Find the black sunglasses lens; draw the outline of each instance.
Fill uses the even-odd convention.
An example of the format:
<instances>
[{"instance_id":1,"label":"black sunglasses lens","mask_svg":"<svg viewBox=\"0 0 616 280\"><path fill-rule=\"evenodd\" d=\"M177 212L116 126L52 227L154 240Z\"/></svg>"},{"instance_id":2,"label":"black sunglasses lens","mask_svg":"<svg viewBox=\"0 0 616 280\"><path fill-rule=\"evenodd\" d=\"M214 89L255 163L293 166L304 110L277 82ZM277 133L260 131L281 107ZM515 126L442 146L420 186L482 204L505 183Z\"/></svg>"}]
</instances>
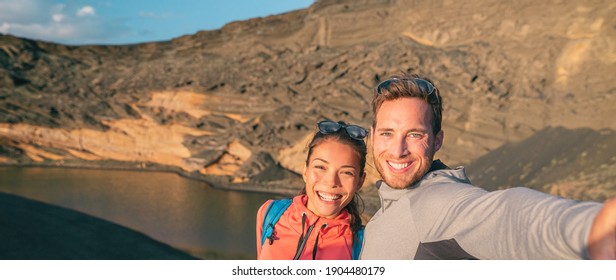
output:
<instances>
[{"instance_id":1,"label":"black sunglasses lens","mask_svg":"<svg viewBox=\"0 0 616 280\"><path fill-rule=\"evenodd\" d=\"M323 121L318 123L318 128L323 134L333 133L339 130L343 127L338 123L330 121Z\"/></svg>"},{"instance_id":2,"label":"black sunglasses lens","mask_svg":"<svg viewBox=\"0 0 616 280\"><path fill-rule=\"evenodd\" d=\"M360 140L366 137L367 136L367 132L366 130L362 128L357 126L352 125L346 127L346 130L350 137L354 138L355 139Z\"/></svg>"},{"instance_id":3,"label":"black sunglasses lens","mask_svg":"<svg viewBox=\"0 0 616 280\"><path fill-rule=\"evenodd\" d=\"M352 138L357 140L361 140L367 136L367 132L364 128L354 125L347 126L331 121L322 121L318 123L318 128L321 133L325 134L329 134L334 133L338 131L342 128L345 128L346 132Z\"/></svg>"},{"instance_id":4,"label":"black sunglasses lens","mask_svg":"<svg viewBox=\"0 0 616 280\"><path fill-rule=\"evenodd\" d=\"M432 94L434 90L434 88L431 83L422 79L415 79L415 81L420 90L427 94L428 95Z\"/></svg>"},{"instance_id":5,"label":"black sunglasses lens","mask_svg":"<svg viewBox=\"0 0 616 280\"><path fill-rule=\"evenodd\" d=\"M389 88L389 87L393 81L394 80L390 79L382 82L377 86L377 94L380 95L382 94L382 90L388 90Z\"/></svg>"}]
</instances>

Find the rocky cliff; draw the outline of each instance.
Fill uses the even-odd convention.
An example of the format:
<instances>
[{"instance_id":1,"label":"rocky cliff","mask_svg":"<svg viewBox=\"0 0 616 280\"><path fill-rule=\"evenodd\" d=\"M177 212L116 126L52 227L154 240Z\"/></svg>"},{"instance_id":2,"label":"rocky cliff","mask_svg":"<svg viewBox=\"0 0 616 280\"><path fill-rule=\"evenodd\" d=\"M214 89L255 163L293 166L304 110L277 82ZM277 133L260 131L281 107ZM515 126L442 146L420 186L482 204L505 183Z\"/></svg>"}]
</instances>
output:
<instances>
[{"instance_id":1,"label":"rocky cliff","mask_svg":"<svg viewBox=\"0 0 616 280\"><path fill-rule=\"evenodd\" d=\"M303 186L298 173L304 160L304 149L317 121L326 118L369 126L371 90L383 77L402 71L420 73L435 80L444 97L445 146L437 155L450 165L464 164L474 183L491 190L520 184L571 198L600 200L616 195L616 122L616 82L616 4L612 1L467 1L319 0L309 8L275 16L230 23L219 30L205 31L167 41L121 46L67 46L0 35L0 164L130 168L169 170L227 187L293 193ZM379 177L371 167L363 193L370 210L377 204L372 183Z\"/></svg>"}]
</instances>

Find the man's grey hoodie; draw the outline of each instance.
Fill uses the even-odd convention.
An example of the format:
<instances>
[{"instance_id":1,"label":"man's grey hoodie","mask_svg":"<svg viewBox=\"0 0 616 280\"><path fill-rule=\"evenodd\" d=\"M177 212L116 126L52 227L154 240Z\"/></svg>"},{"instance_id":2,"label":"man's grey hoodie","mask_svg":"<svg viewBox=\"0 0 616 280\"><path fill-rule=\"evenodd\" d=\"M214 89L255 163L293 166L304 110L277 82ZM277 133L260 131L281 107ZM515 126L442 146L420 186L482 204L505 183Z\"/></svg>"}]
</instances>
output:
<instances>
[{"instance_id":1,"label":"man's grey hoodie","mask_svg":"<svg viewBox=\"0 0 616 280\"><path fill-rule=\"evenodd\" d=\"M587 258L587 241L592 223L602 204L595 202L582 202L566 199L521 187L489 192L485 190L471 185L462 167L454 169L442 169L429 172L417 183L407 189L393 189L382 181L376 182L382 205L366 226L361 259L580 259ZM432 166L443 165L438 160Z\"/></svg>"}]
</instances>

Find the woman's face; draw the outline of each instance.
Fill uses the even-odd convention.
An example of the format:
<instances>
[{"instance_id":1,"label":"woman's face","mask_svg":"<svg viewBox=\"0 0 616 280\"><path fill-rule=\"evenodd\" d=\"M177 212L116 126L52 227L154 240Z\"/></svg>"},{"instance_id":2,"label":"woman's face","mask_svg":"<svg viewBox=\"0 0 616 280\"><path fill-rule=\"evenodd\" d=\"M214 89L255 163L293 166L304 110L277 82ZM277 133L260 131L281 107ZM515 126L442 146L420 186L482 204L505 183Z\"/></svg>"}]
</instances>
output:
<instances>
[{"instance_id":1,"label":"woman's face","mask_svg":"<svg viewBox=\"0 0 616 280\"><path fill-rule=\"evenodd\" d=\"M304 165L303 178L306 184L306 193L308 197L307 208L317 215L328 218L335 218L341 211L344 207L352 201L354 195L361 187L365 178L365 174L360 174L360 156L351 146L344 144L332 139L328 139L314 147L311 155L306 166Z\"/></svg>"}]
</instances>

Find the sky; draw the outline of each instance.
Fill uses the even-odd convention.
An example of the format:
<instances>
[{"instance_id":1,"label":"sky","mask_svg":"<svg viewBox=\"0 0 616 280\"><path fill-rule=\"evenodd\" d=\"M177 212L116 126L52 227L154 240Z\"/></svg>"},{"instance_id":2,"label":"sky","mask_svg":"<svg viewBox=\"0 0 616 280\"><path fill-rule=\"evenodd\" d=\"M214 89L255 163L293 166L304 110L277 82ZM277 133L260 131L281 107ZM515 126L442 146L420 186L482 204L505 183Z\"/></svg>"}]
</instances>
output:
<instances>
[{"instance_id":1,"label":"sky","mask_svg":"<svg viewBox=\"0 0 616 280\"><path fill-rule=\"evenodd\" d=\"M69 45L110 44L129 44L156 41L163 41L205 30L213 30L221 28L224 24L234 21L283 13L294 10L306 8L313 4L314 0L162 0L0 0L0 33Z\"/></svg>"}]
</instances>

